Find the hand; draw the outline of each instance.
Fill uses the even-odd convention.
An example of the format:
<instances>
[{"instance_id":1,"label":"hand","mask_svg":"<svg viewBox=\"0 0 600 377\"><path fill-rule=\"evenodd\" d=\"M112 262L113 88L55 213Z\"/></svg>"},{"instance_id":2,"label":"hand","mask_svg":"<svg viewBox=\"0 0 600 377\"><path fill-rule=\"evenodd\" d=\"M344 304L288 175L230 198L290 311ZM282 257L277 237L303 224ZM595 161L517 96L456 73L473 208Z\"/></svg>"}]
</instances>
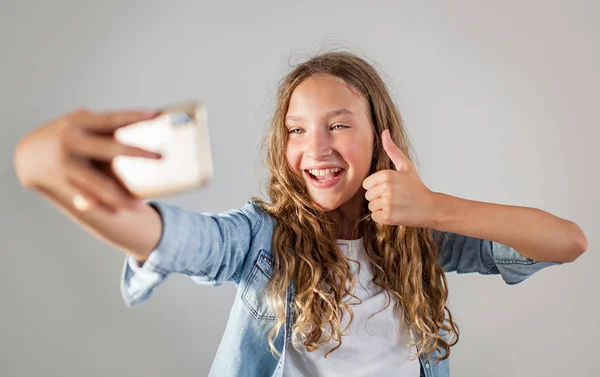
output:
<instances>
[{"instance_id":1,"label":"hand","mask_svg":"<svg viewBox=\"0 0 600 377\"><path fill-rule=\"evenodd\" d=\"M363 181L363 186L366 191L365 197L369 202L369 208L373 220L381 224L398 225L417 227L429 227L433 224L434 202L435 193L428 189L421 180L413 164L392 141L388 130L384 130L382 134L382 143L385 151L395 166L396 170L382 170L371 175Z\"/></svg>"},{"instance_id":2,"label":"hand","mask_svg":"<svg viewBox=\"0 0 600 377\"><path fill-rule=\"evenodd\" d=\"M83 212L96 205L113 213L124 207L133 207L138 203L133 196L113 173L111 167L111 161L118 155L122 155L155 159L159 159L160 155L138 148L119 143L114 137L114 131L120 127L157 116L159 112L126 111L106 113L96 113L86 110L78 110L60 117L43 125L26 136L17 146L15 153L14 164L20 183L25 187L36 189L55 189L59 187L72 198L74 208Z\"/></svg>"}]
</instances>

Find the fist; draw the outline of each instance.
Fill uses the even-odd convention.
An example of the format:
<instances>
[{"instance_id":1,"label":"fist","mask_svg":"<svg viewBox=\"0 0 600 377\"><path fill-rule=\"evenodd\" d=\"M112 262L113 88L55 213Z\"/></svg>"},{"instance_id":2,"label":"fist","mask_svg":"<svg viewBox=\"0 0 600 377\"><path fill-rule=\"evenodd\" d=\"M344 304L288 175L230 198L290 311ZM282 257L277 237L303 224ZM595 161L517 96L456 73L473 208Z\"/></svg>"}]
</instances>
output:
<instances>
[{"instance_id":1,"label":"fist","mask_svg":"<svg viewBox=\"0 0 600 377\"><path fill-rule=\"evenodd\" d=\"M413 164L399 148L395 145L390 136L389 130L384 130L382 134L382 142L384 150L395 166L396 170L381 170L367 177L363 182L363 187L366 191L365 196L368 201L372 219L381 224L410 226L415 227L430 227L433 222L434 204L435 193L428 189L421 180Z\"/></svg>"}]
</instances>

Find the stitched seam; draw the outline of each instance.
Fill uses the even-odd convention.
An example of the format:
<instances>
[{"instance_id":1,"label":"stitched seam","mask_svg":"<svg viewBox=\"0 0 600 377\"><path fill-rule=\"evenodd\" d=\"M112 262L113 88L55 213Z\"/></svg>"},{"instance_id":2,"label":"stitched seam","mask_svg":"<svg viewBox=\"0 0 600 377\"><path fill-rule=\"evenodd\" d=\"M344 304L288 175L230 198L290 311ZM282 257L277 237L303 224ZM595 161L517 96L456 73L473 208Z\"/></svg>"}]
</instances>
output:
<instances>
[{"instance_id":1,"label":"stitched seam","mask_svg":"<svg viewBox=\"0 0 600 377\"><path fill-rule=\"evenodd\" d=\"M202 270L198 271L194 271L185 269L185 270L182 271L183 274L190 276L207 276L208 274L207 272ZM216 279L212 279L210 280L214 280Z\"/></svg>"},{"instance_id":2,"label":"stitched seam","mask_svg":"<svg viewBox=\"0 0 600 377\"><path fill-rule=\"evenodd\" d=\"M251 306L247 301L246 296L247 298L247 292L250 286L251 282L254 277L254 276L256 273L256 266L254 266L251 271L247 279L245 287L241 297L244 302L246 303L249 308L249 309L253 310Z\"/></svg>"},{"instance_id":3,"label":"stitched seam","mask_svg":"<svg viewBox=\"0 0 600 377\"><path fill-rule=\"evenodd\" d=\"M247 299L248 291L249 290L254 278L258 272L259 269L258 264L258 258L255 262L253 267L247 280L246 286L243 291L241 296L242 300L253 316L258 319L272 320L276 319L276 316L264 315L260 314L252 305Z\"/></svg>"},{"instance_id":4,"label":"stitched seam","mask_svg":"<svg viewBox=\"0 0 600 377\"><path fill-rule=\"evenodd\" d=\"M258 229L261 226L262 222L262 218L261 214L259 214L258 219L252 230L252 234L253 238L255 236ZM261 206L257 203L254 201L251 202L257 212L262 212L263 210Z\"/></svg>"},{"instance_id":5,"label":"stitched seam","mask_svg":"<svg viewBox=\"0 0 600 377\"><path fill-rule=\"evenodd\" d=\"M494 267L488 270L489 271L481 272L482 275L486 275L497 274L499 271L497 267Z\"/></svg>"},{"instance_id":6,"label":"stitched seam","mask_svg":"<svg viewBox=\"0 0 600 377\"><path fill-rule=\"evenodd\" d=\"M502 259L495 259L494 261L498 264L515 264L528 265L532 265L538 263L540 262L538 262L533 260L525 261L514 260Z\"/></svg>"}]
</instances>

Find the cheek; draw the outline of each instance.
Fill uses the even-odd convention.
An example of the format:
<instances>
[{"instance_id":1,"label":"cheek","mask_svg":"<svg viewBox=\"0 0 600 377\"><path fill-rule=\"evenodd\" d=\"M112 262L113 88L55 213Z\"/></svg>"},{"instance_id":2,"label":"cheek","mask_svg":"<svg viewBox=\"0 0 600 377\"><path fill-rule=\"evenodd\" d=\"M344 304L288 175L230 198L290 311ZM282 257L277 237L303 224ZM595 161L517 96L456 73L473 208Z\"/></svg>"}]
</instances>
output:
<instances>
[{"instance_id":1,"label":"cheek","mask_svg":"<svg viewBox=\"0 0 600 377\"><path fill-rule=\"evenodd\" d=\"M293 171L297 173L301 170L299 169L300 161L300 155L296 149L292 146L288 146L286 150L286 158L289 165Z\"/></svg>"},{"instance_id":2,"label":"cheek","mask_svg":"<svg viewBox=\"0 0 600 377\"><path fill-rule=\"evenodd\" d=\"M361 175L367 175L369 171L371 165L372 159L372 149L369 145L365 145L362 149L360 148L356 148L351 151L349 151L348 158L356 170L356 173ZM361 153L360 151L367 151L366 153L364 152Z\"/></svg>"}]
</instances>

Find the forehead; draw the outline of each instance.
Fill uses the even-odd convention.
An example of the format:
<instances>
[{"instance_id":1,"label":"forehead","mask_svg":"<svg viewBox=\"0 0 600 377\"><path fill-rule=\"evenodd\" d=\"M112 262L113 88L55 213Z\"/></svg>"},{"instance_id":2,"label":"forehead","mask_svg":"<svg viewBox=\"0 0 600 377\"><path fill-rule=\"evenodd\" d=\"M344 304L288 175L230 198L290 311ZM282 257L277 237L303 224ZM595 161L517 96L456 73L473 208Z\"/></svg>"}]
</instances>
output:
<instances>
[{"instance_id":1,"label":"forehead","mask_svg":"<svg viewBox=\"0 0 600 377\"><path fill-rule=\"evenodd\" d=\"M309 77L297 86L294 90L291 96L286 116L286 120L294 121L310 117L329 115L361 116L361 114L366 114L367 102L365 98L348 84L341 79L330 75L319 74ZM344 109L348 111L338 111Z\"/></svg>"}]
</instances>

